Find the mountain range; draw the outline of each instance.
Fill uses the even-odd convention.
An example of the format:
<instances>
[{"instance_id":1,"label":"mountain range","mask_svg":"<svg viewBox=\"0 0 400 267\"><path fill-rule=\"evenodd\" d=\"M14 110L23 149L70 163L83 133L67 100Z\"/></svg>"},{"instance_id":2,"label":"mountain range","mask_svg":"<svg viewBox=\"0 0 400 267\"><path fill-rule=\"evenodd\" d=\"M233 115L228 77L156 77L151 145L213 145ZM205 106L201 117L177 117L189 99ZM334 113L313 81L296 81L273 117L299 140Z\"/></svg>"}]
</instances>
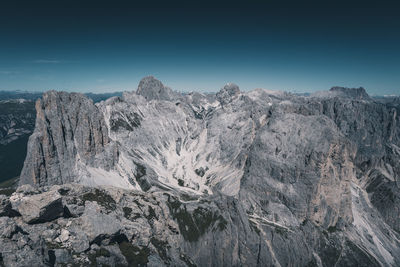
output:
<instances>
[{"instance_id":1,"label":"mountain range","mask_svg":"<svg viewBox=\"0 0 400 267\"><path fill-rule=\"evenodd\" d=\"M363 88L334 87L329 90L305 95L261 89L243 92L233 83L226 84L218 93L179 93L164 85L153 76L141 79L136 91L124 93L96 103L85 94L54 91L45 92L35 103L35 124L27 145L27 153L19 179L19 186L11 196L1 196L0 215L0 262L7 266L66 266L70 265L115 266L244 266L400 266L400 115L400 99L395 97L385 98L370 97Z\"/></svg>"}]
</instances>

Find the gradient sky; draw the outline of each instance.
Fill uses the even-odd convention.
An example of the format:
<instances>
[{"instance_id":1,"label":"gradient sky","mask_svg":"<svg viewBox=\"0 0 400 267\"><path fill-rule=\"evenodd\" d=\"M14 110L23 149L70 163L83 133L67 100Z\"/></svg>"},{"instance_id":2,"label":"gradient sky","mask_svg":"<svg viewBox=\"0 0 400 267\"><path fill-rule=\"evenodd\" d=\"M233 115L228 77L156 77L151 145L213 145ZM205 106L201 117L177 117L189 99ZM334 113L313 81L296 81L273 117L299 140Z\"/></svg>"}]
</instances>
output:
<instances>
[{"instance_id":1,"label":"gradient sky","mask_svg":"<svg viewBox=\"0 0 400 267\"><path fill-rule=\"evenodd\" d=\"M136 89L139 81L144 76L153 75L174 89L181 91L216 91L227 82L235 82L244 90L263 88L296 92L308 92L328 89L335 85L351 87L363 86L371 95L400 94L400 6L394 2L382 1L228 1L213 2L209 1L145 1L139 4L132 1L9 1L0 2L0 90L21 90L40 91L52 89L71 91L100 92Z\"/></svg>"}]
</instances>

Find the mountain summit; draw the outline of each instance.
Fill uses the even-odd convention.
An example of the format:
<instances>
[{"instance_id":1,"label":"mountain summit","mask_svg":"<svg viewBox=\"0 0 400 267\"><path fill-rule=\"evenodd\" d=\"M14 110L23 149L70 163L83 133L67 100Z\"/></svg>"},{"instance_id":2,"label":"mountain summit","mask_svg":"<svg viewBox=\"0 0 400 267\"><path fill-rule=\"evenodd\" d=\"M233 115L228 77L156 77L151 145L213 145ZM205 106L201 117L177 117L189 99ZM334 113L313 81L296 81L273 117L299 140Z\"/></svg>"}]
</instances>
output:
<instances>
[{"instance_id":1,"label":"mountain summit","mask_svg":"<svg viewBox=\"0 0 400 267\"><path fill-rule=\"evenodd\" d=\"M155 77L151 76L147 76L142 79L139 83L136 93L143 96L144 97L148 100L170 100L174 99L176 94L172 91L172 89L163 85L161 81L157 80Z\"/></svg>"},{"instance_id":2,"label":"mountain summit","mask_svg":"<svg viewBox=\"0 0 400 267\"><path fill-rule=\"evenodd\" d=\"M227 83L216 95L217 99L223 104L231 102L233 99L237 98L240 93L240 91L239 86L233 83Z\"/></svg>"},{"instance_id":3,"label":"mountain summit","mask_svg":"<svg viewBox=\"0 0 400 267\"><path fill-rule=\"evenodd\" d=\"M368 94L363 87L355 88L338 87L336 86L337 87L333 87L329 90L332 92L337 93L340 95L354 98L359 99L370 99L370 98Z\"/></svg>"}]
</instances>

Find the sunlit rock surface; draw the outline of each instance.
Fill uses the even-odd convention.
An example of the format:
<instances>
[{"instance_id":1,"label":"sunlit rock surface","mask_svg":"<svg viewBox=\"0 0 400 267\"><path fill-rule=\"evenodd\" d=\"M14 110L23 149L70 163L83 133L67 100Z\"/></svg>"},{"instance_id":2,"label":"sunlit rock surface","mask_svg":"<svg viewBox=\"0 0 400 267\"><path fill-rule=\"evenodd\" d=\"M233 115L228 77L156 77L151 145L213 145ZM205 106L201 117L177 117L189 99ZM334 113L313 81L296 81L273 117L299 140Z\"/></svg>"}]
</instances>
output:
<instances>
[{"instance_id":1,"label":"sunlit rock surface","mask_svg":"<svg viewBox=\"0 0 400 267\"><path fill-rule=\"evenodd\" d=\"M17 253L1 253L5 265L22 265L30 260L38 265L87 264L129 265L226 266L400 266L399 206L400 152L399 101L377 101L367 95L364 89L333 88L329 91L303 96L282 92L259 89L242 93L235 84L228 84L215 94L178 94L153 77L146 77L140 82L138 90L95 104L84 95L51 91L46 93L36 104L37 113L35 130L29 141L28 153L19 184L29 184L37 188L31 191L27 185L2 202L8 209L1 218L1 246ZM54 201L56 195L64 210L54 218L31 222L24 216L24 201L39 201L34 218L40 218L40 211Z\"/></svg>"}]
</instances>

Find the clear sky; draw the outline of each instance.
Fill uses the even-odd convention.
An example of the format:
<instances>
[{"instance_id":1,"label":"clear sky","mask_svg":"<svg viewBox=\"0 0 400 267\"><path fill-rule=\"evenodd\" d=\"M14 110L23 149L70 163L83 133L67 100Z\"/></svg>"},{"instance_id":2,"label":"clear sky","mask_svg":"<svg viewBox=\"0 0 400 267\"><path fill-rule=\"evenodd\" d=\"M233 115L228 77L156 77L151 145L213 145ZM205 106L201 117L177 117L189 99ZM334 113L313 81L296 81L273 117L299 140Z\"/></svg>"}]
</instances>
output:
<instances>
[{"instance_id":1,"label":"clear sky","mask_svg":"<svg viewBox=\"0 0 400 267\"><path fill-rule=\"evenodd\" d=\"M136 89L139 81L144 76L153 75L174 89L181 91L215 91L228 82L235 82L244 90L262 88L300 92L326 90L335 85L351 87L363 86L371 94L400 94L400 7L396 2L382 1L220 1L143 1L139 4L134 1L0 1L0 90L23 90L40 91L54 89L71 91L100 92Z\"/></svg>"}]
</instances>

